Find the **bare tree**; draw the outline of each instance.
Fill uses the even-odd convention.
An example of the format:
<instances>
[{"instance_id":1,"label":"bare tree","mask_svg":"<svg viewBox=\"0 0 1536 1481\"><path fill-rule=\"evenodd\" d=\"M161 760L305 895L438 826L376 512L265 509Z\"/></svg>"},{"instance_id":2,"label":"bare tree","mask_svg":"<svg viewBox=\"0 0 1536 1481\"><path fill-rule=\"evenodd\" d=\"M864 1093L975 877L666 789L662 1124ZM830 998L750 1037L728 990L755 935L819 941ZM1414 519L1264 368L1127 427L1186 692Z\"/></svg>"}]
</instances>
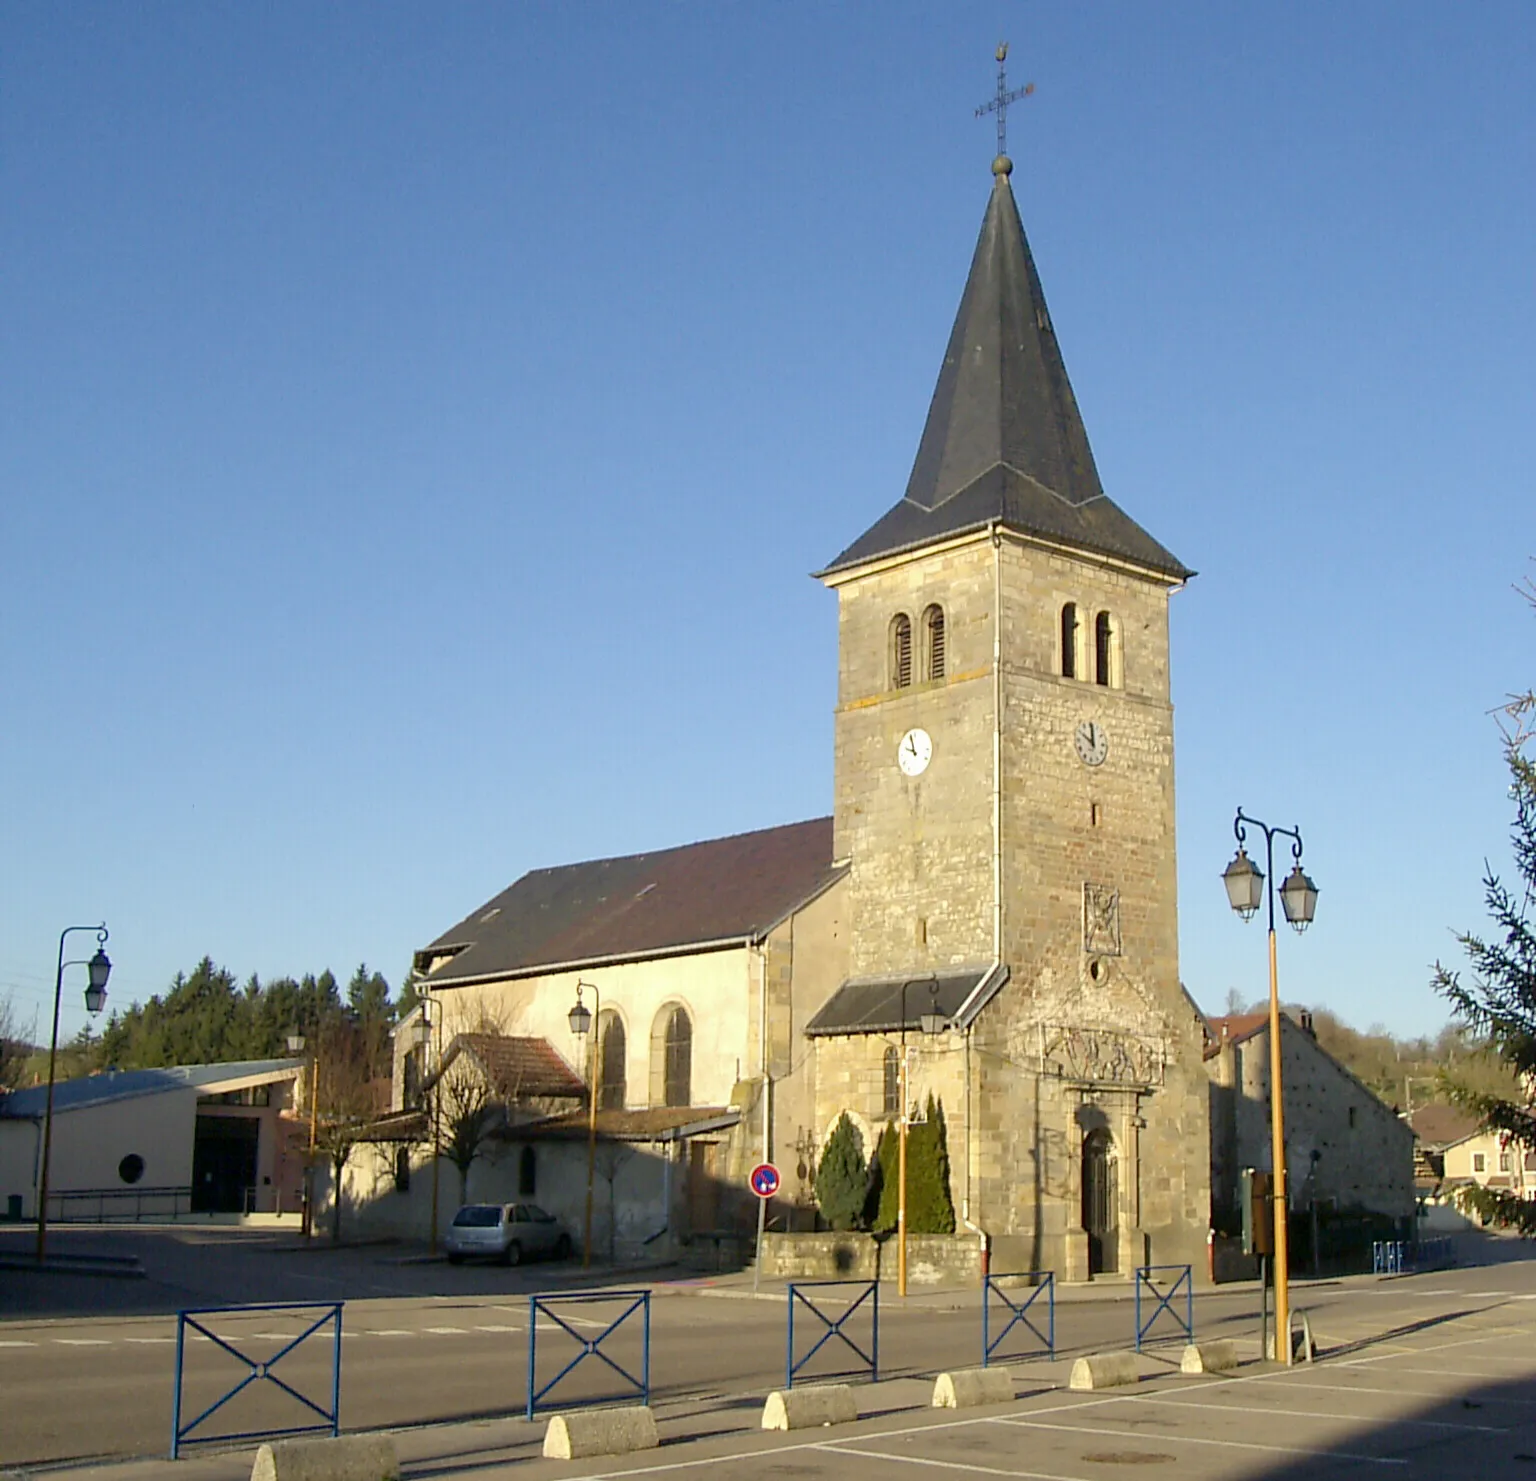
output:
<instances>
[{"instance_id":1,"label":"bare tree","mask_svg":"<svg viewBox=\"0 0 1536 1481\"><path fill-rule=\"evenodd\" d=\"M35 1021L26 1038L22 1034L19 1015L11 995L0 997L0 1097L19 1087L26 1063L32 1051L30 1033L35 1033Z\"/></svg>"},{"instance_id":2,"label":"bare tree","mask_svg":"<svg viewBox=\"0 0 1536 1481\"><path fill-rule=\"evenodd\" d=\"M461 1204L467 1201L468 1178L473 1164L488 1152L492 1134L506 1122L508 1110L517 1100L521 1089L519 1077L504 1057L481 1052L485 1044L476 1045L475 1040L505 1038L506 1020L481 1003L473 1015L461 1018L453 1037L445 1049L439 1070L422 1088L432 1098L427 1136L435 1154L452 1162L459 1174Z\"/></svg>"},{"instance_id":3,"label":"bare tree","mask_svg":"<svg viewBox=\"0 0 1536 1481\"><path fill-rule=\"evenodd\" d=\"M323 1023L318 1036L317 1055L316 1148L325 1155L331 1166L333 1195L331 1217L333 1242L340 1240L343 1176L353 1150L378 1113L381 1101L374 1073L376 1050L358 1024L339 1012Z\"/></svg>"}]
</instances>

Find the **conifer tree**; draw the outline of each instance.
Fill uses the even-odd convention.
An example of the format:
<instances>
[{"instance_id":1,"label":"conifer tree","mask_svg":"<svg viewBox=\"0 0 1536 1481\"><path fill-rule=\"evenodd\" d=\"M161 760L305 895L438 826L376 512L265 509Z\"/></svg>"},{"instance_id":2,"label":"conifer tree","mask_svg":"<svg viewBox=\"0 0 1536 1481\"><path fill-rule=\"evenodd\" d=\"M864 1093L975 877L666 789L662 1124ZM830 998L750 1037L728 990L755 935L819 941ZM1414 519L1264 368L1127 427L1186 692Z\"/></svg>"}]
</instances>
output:
<instances>
[{"instance_id":1,"label":"conifer tree","mask_svg":"<svg viewBox=\"0 0 1536 1481\"><path fill-rule=\"evenodd\" d=\"M926 1118L923 1123L909 1127L907 1165L907 1229L909 1234L949 1234L955 1229L955 1216L949 1185L949 1169L946 1128L941 1104L930 1093L926 1105Z\"/></svg>"},{"instance_id":2,"label":"conifer tree","mask_svg":"<svg viewBox=\"0 0 1536 1481\"><path fill-rule=\"evenodd\" d=\"M867 1223L873 1233L892 1233L897 1228L899 1205L899 1129L896 1122L890 1121L882 1128L870 1166L870 1195L868 1205Z\"/></svg>"},{"instance_id":3,"label":"conifer tree","mask_svg":"<svg viewBox=\"0 0 1536 1481\"><path fill-rule=\"evenodd\" d=\"M856 1229L861 1225L868 1192L868 1172L859 1132L845 1111L839 1118L820 1158L815 1181L816 1198L823 1218L835 1231L844 1232Z\"/></svg>"}]
</instances>

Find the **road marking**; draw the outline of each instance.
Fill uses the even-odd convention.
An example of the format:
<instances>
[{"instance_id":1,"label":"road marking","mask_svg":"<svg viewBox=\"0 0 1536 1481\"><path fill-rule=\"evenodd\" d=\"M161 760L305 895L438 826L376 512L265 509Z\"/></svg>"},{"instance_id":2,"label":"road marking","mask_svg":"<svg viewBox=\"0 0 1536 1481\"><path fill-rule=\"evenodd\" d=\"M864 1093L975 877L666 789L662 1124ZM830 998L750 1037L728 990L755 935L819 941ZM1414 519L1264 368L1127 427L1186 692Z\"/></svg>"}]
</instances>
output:
<instances>
[{"instance_id":1,"label":"road marking","mask_svg":"<svg viewBox=\"0 0 1536 1481\"><path fill-rule=\"evenodd\" d=\"M1464 1397L1460 1391L1437 1391L1408 1389L1397 1386L1390 1388L1377 1388L1354 1384L1332 1386L1321 1383L1308 1383L1297 1379L1296 1387L1352 1394L1369 1394L1428 1398L1449 1401ZM1524 1399L1487 1397L1477 1399L1475 1403L1496 1403L1520 1405L1536 1405L1536 1398ZM1448 1375L1442 1370L1399 1370L1393 1371L1411 1371L1419 1373L1431 1373L1437 1376L1482 1376L1478 1375ZM1278 1378L1263 1378L1256 1381L1273 1383L1288 1381Z\"/></svg>"},{"instance_id":2,"label":"road marking","mask_svg":"<svg viewBox=\"0 0 1536 1481\"><path fill-rule=\"evenodd\" d=\"M359 1334L385 1337L408 1336L415 1335L413 1331L408 1329L377 1329L364 1332Z\"/></svg>"},{"instance_id":3,"label":"road marking","mask_svg":"<svg viewBox=\"0 0 1536 1481\"><path fill-rule=\"evenodd\" d=\"M1331 1412L1228 1405L1208 1405L1198 1399L1194 1401L1137 1395L1124 1397L1123 1402L1189 1409L1199 1409L1222 1414L1251 1414L1280 1419L1289 1418L1305 1418L1357 1423L1360 1416ZM1441 1421L1422 1420L1403 1417L1393 1417L1389 1423L1409 1426L1461 1431L1492 1433L1506 1433L1504 1426L1473 1425Z\"/></svg>"},{"instance_id":4,"label":"road marking","mask_svg":"<svg viewBox=\"0 0 1536 1481\"><path fill-rule=\"evenodd\" d=\"M111 1345L108 1339L78 1338L54 1338L55 1343L60 1345L81 1346L104 1346Z\"/></svg>"},{"instance_id":5,"label":"road marking","mask_svg":"<svg viewBox=\"0 0 1536 1481\"><path fill-rule=\"evenodd\" d=\"M122 1340L130 1344L143 1345L173 1344L176 1339L172 1337L128 1337Z\"/></svg>"},{"instance_id":6,"label":"road marking","mask_svg":"<svg viewBox=\"0 0 1536 1481\"><path fill-rule=\"evenodd\" d=\"M832 1454L853 1456L884 1462L895 1462L998 1477L1017 1478L1021 1481L1085 1481L1082 1477L981 1465L950 1460L927 1458L854 1448L850 1445L836 1445L823 1442L809 1447Z\"/></svg>"},{"instance_id":7,"label":"road marking","mask_svg":"<svg viewBox=\"0 0 1536 1481\"><path fill-rule=\"evenodd\" d=\"M1382 1465L1406 1465L1406 1459L1347 1452L1335 1449L1324 1450L1191 1436L1175 1435L1159 1432L1156 1437L1159 1441L1240 1449L1260 1452L1320 1458L1332 1458ZM1095 1435L1120 1439L1152 1438L1130 1430L1036 1422L1028 1419L1014 1419L996 1418L992 1423L1028 1428Z\"/></svg>"},{"instance_id":8,"label":"road marking","mask_svg":"<svg viewBox=\"0 0 1536 1481\"><path fill-rule=\"evenodd\" d=\"M465 1329L457 1327L429 1327L422 1329L424 1332L435 1335L464 1335Z\"/></svg>"},{"instance_id":9,"label":"road marking","mask_svg":"<svg viewBox=\"0 0 1536 1481\"><path fill-rule=\"evenodd\" d=\"M475 1327L475 1331L490 1333L513 1333L520 1332L526 1329L514 1325L498 1324L488 1324Z\"/></svg>"},{"instance_id":10,"label":"road marking","mask_svg":"<svg viewBox=\"0 0 1536 1481\"><path fill-rule=\"evenodd\" d=\"M39 1344L31 1341L9 1340L0 1341L0 1348L33 1348Z\"/></svg>"}]
</instances>

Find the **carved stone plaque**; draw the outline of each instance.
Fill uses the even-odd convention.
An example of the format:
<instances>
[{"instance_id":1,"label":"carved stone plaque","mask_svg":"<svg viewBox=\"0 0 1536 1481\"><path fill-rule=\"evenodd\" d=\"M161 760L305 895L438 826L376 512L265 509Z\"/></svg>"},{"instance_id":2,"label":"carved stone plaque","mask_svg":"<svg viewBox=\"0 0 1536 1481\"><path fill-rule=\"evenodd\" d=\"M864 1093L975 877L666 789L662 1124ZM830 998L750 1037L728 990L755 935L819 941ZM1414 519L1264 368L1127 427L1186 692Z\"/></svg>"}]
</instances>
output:
<instances>
[{"instance_id":1,"label":"carved stone plaque","mask_svg":"<svg viewBox=\"0 0 1536 1481\"><path fill-rule=\"evenodd\" d=\"M1067 1080L1088 1083L1151 1087L1163 1084L1167 1053L1163 1041L1112 1029L1054 1024L1042 1025L1041 1071Z\"/></svg>"},{"instance_id":2,"label":"carved stone plaque","mask_svg":"<svg viewBox=\"0 0 1536 1481\"><path fill-rule=\"evenodd\" d=\"M1083 889L1083 906L1084 924L1083 951L1091 955L1120 955L1122 950L1119 910L1119 891L1108 886L1085 882Z\"/></svg>"}]
</instances>

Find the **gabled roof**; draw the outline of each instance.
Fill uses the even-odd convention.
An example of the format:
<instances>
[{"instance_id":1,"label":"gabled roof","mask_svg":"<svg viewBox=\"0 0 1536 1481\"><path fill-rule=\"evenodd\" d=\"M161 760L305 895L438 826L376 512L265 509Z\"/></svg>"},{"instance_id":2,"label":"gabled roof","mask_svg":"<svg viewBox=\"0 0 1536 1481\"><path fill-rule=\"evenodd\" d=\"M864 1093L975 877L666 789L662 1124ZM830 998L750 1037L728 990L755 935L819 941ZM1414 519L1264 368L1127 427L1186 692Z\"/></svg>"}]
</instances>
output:
<instances>
[{"instance_id":1,"label":"gabled roof","mask_svg":"<svg viewBox=\"0 0 1536 1481\"><path fill-rule=\"evenodd\" d=\"M808 1022L804 1031L809 1037L868 1034L915 1033L921 1032L921 1016L932 1008L957 1027L966 1029L985 1005L1008 980L1008 967L979 964L935 974L917 972L846 980ZM932 993L929 982L937 982L938 994Z\"/></svg>"},{"instance_id":2,"label":"gabled roof","mask_svg":"<svg viewBox=\"0 0 1536 1481\"><path fill-rule=\"evenodd\" d=\"M1406 1118L1422 1145L1429 1150L1442 1149L1456 1144L1484 1130L1477 1118L1453 1106L1432 1104L1421 1107Z\"/></svg>"},{"instance_id":3,"label":"gabled roof","mask_svg":"<svg viewBox=\"0 0 1536 1481\"><path fill-rule=\"evenodd\" d=\"M689 947L725 945L757 939L842 876L832 859L832 819L828 817L637 855L579 863L529 872L416 954L423 971L434 957L453 955L426 979L433 986L663 954Z\"/></svg>"},{"instance_id":4,"label":"gabled roof","mask_svg":"<svg viewBox=\"0 0 1536 1481\"><path fill-rule=\"evenodd\" d=\"M107 1072L55 1083L53 1104L55 1113L113 1101L190 1089L210 1095L293 1078L304 1068L302 1059L273 1059L201 1065L187 1065ZM0 1099L0 1117L42 1117L46 1111L47 1086L18 1090Z\"/></svg>"},{"instance_id":5,"label":"gabled roof","mask_svg":"<svg viewBox=\"0 0 1536 1481\"><path fill-rule=\"evenodd\" d=\"M456 1035L444 1053L440 1070L425 1080L421 1088L425 1093L462 1053L475 1062L496 1096L586 1098L586 1083L546 1039L483 1033L465 1033Z\"/></svg>"},{"instance_id":6,"label":"gabled roof","mask_svg":"<svg viewBox=\"0 0 1536 1481\"><path fill-rule=\"evenodd\" d=\"M1205 1057L1210 1058L1218 1052L1222 1042L1239 1043L1267 1029L1269 1020L1267 1011L1207 1017L1205 1021L1210 1037L1205 1049ZM1282 1012L1281 1016L1289 1021L1288 1016Z\"/></svg>"},{"instance_id":7,"label":"gabled roof","mask_svg":"<svg viewBox=\"0 0 1536 1481\"><path fill-rule=\"evenodd\" d=\"M905 495L885 516L831 562L822 576L985 527L995 521L1015 531L1140 566L1178 583L1194 574L1104 494L1009 182L1010 164L1002 157L994 164L994 185Z\"/></svg>"}]
</instances>

